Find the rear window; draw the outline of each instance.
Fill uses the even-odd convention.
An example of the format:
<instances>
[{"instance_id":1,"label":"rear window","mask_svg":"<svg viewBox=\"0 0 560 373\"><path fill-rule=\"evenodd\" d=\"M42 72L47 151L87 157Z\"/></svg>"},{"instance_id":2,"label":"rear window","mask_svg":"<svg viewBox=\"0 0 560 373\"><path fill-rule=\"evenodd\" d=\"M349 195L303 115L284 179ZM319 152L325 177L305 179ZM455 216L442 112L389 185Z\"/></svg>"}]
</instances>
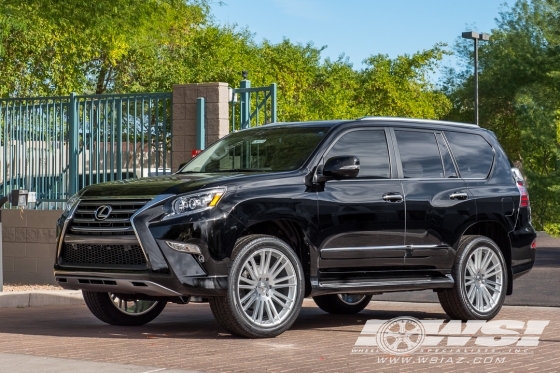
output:
<instances>
[{"instance_id":1,"label":"rear window","mask_svg":"<svg viewBox=\"0 0 560 373\"><path fill-rule=\"evenodd\" d=\"M492 147L482 136L475 134L445 131L445 135L450 145L451 150L456 160L462 178L472 178L483 179L487 177L490 171L493 162L494 154Z\"/></svg>"},{"instance_id":2,"label":"rear window","mask_svg":"<svg viewBox=\"0 0 560 373\"><path fill-rule=\"evenodd\" d=\"M404 178L443 178L444 176L442 161L434 133L430 132L409 131L395 130L396 137L401 160Z\"/></svg>"}]
</instances>

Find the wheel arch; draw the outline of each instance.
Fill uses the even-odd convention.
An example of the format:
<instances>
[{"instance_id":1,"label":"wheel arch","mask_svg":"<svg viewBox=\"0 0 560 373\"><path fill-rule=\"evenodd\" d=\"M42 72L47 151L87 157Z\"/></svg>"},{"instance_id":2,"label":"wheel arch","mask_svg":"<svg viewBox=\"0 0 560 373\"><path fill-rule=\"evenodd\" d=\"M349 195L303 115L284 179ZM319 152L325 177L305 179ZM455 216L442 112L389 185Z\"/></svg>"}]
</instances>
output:
<instances>
[{"instance_id":1,"label":"wheel arch","mask_svg":"<svg viewBox=\"0 0 560 373\"><path fill-rule=\"evenodd\" d=\"M463 233L462 236L469 235L479 235L487 237L494 241L500 249L506 263L508 272L508 283L506 295L511 295L513 291L513 285L512 260L511 243L508 232L502 224L496 221L479 221L469 226Z\"/></svg>"},{"instance_id":2,"label":"wheel arch","mask_svg":"<svg viewBox=\"0 0 560 373\"><path fill-rule=\"evenodd\" d=\"M309 248L305 236L304 231L300 225L293 221L288 219L273 219L271 220L262 221L245 228L237 239L239 239L245 236L255 234L263 234L276 237L286 242L289 246L293 248L299 258L304 271L305 281L305 298L311 293L310 272L310 255Z\"/></svg>"}]
</instances>

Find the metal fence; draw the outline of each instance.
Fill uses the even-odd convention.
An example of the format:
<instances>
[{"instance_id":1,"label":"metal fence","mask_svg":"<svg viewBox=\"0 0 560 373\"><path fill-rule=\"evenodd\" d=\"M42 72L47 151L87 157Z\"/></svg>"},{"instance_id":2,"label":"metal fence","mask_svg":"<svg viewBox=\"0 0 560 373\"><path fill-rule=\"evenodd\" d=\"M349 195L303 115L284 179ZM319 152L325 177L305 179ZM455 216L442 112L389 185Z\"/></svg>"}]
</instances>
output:
<instances>
[{"instance_id":1,"label":"metal fence","mask_svg":"<svg viewBox=\"0 0 560 373\"><path fill-rule=\"evenodd\" d=\"M68 96L0 99L0 159L0 189L4 195L15 189L27 189L37 193L37 208L60 208L66 199L84 186L106 181L120 180L129 178L171 174L171 93L151 93L146 94L98 95L73 95Z\"/></svg>"},{"instance_id":2,"label":"metal fence","mask_svg":"<svg viewBox=\"0 0 560 373\"><path fill-rule=\"evenodd\" d=\"M233 88L231 96L231 132L241 129L245 129L251 127L258 126L277 121L277 85L274 83L269 86L261 87L252 87L249 80L244 79L240 83L240 88ZM239 116L239 120L235 119Z\"/></svg>"}]
</instances>

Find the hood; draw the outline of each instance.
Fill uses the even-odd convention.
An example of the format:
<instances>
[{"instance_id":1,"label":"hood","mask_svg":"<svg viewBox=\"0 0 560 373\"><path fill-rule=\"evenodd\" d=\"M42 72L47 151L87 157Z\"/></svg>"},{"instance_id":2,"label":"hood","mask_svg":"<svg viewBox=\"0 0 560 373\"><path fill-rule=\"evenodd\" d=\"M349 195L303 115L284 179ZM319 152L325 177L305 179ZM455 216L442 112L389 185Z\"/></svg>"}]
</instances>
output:
<instances>
[{"instance_id":1,"label":"hood","mask_svg":"<svg viewBox=\"0 0 560 373\"><path fill-rule=\"evenodd\" d=\"M162 194L180 194L198 190L208 186L216 186L233 179L248 175L247 173L237 173L177 174L166 176L135 179L129 179L102 183L89 186L80 191L81 197L129 197L154 196Z\"/></svg>"}]
</instances>

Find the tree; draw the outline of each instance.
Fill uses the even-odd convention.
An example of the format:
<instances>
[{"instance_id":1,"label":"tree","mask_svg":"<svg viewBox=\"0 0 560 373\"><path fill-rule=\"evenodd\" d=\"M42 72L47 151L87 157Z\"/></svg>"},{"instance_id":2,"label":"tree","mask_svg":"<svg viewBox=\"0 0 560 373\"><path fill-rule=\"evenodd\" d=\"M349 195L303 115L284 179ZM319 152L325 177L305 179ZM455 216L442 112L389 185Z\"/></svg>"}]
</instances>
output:
<instances>
[{"instance_id":1,"label":"tree","mask_svg":"<svg viewBox=\"0 0 560 373\"><path fill-rule=\"evenodd\" d=\"M2 28L0 81L11 83L3 85L3 95L22 95L67 94L72 91L98 93L115 90L117 71L130 64L129 60L140 50L147 50L155 54L159 46L185 39L193 30L207 22L208 8L206 0L199 0L194 2L175 0L140 0L133 2L122 0L77 1L69 0L31 0L26 2L3 1L0 5L1 9L0 24Z\"/></svg>"},{"instance_id":2,"label":"tree","mask_svg":"<svg viewBox=\"0 0 560 373\"><path fill-rule=\"evenodd\" d=\"M518 0L513 7L502 12L496 29L492 30L491 40L480 47L480 80L479 85L481 125L494 131L511 159L522 167L527 179L537 229L542 229L548 224L558 224L560 220L559 154L560 140L557 117L560 104L559 78L560 46L560 3L552 0ZM444 89L454 106L446 118L470 122L473 114L472 103L473 77L470 69L459 71L449 71L444 82ZM466 60L472 58L468 41L460 41L456 47L457 53Z\"/></svg>"}]
</instances>

